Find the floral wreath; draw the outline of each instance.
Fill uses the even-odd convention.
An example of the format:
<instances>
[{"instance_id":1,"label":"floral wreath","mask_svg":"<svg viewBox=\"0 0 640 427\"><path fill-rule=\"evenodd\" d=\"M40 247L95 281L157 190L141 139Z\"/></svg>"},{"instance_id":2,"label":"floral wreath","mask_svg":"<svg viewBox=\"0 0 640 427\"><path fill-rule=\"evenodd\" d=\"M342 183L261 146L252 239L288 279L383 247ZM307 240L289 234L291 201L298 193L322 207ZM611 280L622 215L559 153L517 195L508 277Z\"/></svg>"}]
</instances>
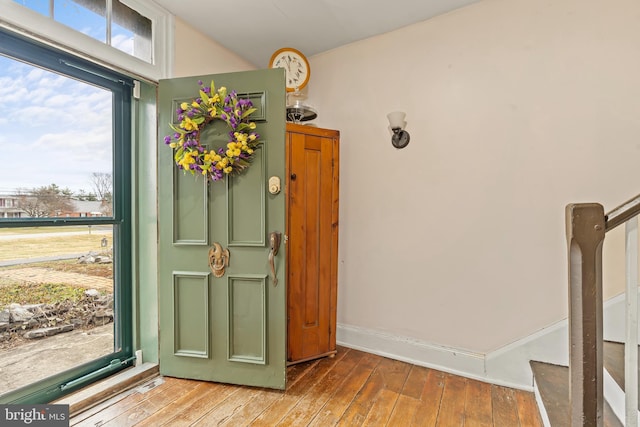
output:
<instances>
[{"instance_id":1,"label":"floral wreath","mask_svg":"<svg viewBox=\"0 0 640 427\"><path fill-rule=\"evenodd\" d=\"M200 87L199 96L190 103L183 102L176 111L180 122L177 126L173 124L168 124L175 134L165 136L164 143L175 149L174 156L175 163L181 170L188 171L193 175L197 173L206 176L208 180L215 181L221 180L224 176L238 174L248 167L253 159L255 149L260 145L258 133L253 132L257 125L249 119L256 110L249 99L239 99L235 91L227 92L226 87L220 87L216 92L213 80L210 86L203 86L203 81L197 81ZM230 128L229 135L230 139L226 146L217 149L207 150L200 142L200 135L203 129L214 119L219 119L227 123Z\"/></svg>"}]
</instances>

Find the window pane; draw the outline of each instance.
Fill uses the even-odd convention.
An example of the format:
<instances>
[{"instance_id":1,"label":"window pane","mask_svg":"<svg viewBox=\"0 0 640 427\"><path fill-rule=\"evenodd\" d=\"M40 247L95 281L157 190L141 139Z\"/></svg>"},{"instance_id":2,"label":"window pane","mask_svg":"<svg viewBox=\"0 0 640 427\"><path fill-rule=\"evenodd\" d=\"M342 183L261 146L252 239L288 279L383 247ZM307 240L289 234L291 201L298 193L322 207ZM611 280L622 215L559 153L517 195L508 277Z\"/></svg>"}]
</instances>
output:
<instances>
[{"instance_id":1,"label":"window pane","mask_svg":"<svg viewBox=\"0 0 640 427\"><path fill-rule=\"evenodd\" d=\"M153 63L152 32L152 21L131 8L116 0L112 0L111 9L111 37L107 41L107 21L106 16L107 4L106 0L15 0L13 1L48 17L51 17L50 7L53 7L53 19L77 31L85 34L97 40L108 44L117 49L148 63Z\"/></svg>"},{"instance_id":2,"label":"window pane","mask_svg":"<svg viewBox=\"0 0 640 427\"><path fill-rule=\"evenodd\" d=\"M12 228L0 228L0 350L2 394L114 352L114 334L113 227L108 225L80 226Z\"/></svg>"},{"instance_id":3,"label":"window pane","mask_svg":"<svg viewBox=\"0 0 640 427\"><path fill-rule=\"evenodd\" d=\"M112 118L113 98L109 91L20 62L0 56L0 150L0 199L0 218L31 217L85 217L112 216L112 171L113 167Z\"/></svg>"},{"instance_id":4,"label":"window pane","mask_svg":"<svg viewBox=\"0 0 640 427\"><path fill-rule=\"evenodd\" d=\"M114 0L112 7L112 34L111 45L116 48L147 62L152 63L151 46L151 40L152 28L151 21L134 10L123 4L118 1Z\"/></svg>"},{"instance_id":5,"label":"window pane","mask_svg":"<svg viewBox=\"0 0 640 427\"><path fill-rule=\"evenodd\" d=\"M54 19L59 22L102 42L106 42L106 0L78 0L74 1L66 0L54 0Z\"/></svg>"}]
</instances>

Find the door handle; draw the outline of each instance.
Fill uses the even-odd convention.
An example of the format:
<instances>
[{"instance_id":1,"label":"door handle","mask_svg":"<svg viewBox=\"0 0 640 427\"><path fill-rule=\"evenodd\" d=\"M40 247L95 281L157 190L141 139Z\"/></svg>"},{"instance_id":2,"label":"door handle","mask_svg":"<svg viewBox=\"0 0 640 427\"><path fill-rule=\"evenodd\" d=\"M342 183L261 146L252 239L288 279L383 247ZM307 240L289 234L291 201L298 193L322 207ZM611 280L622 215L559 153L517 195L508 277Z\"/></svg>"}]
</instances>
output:
<instances>
[{"instance_id":1,"label":"door handle","mask_svg":"<svg viewBox=\"0 0 640 427\"><path fill-rule=\"evenodd\" d=\"M219 278L220 277L224 276L226 267L229 265L230 254L228 249L223 249L219 243L213 242L213 247L209 249L208 256L208 262L209 266L215 277Z\"/></svg>"},{"instance_id":2,"label":"door handle","mask_svg":"<svg viewBox=\"0 0 640 427\"><path fill-rule=\"evenodd\" d=\"M281 233L275 232L271 232L269 235L270 249L268 257L272 276L272 282L275 287L279 283L276 275L275 266L275 257L278 253L281 240Z\"/></svg>"}]
</instances>

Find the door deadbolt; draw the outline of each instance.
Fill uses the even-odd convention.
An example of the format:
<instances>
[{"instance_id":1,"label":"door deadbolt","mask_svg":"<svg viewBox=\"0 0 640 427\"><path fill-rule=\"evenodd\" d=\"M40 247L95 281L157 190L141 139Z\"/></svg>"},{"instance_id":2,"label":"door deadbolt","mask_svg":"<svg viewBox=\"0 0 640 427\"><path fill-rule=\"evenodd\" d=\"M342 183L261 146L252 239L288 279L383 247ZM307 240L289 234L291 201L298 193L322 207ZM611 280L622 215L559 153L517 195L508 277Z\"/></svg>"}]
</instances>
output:
<instances>
[{"instance_id":1,"label":"door deadbolt","mask_svg":"<svg viewBox=\"0 0 640 427\"><path fill-rule=\"evenodd\" d=\"M281 189L280 178L276 176L273 176L269 179L268 186L269 193L275 195L279 193Z\"/></svg>"}]
</instances>

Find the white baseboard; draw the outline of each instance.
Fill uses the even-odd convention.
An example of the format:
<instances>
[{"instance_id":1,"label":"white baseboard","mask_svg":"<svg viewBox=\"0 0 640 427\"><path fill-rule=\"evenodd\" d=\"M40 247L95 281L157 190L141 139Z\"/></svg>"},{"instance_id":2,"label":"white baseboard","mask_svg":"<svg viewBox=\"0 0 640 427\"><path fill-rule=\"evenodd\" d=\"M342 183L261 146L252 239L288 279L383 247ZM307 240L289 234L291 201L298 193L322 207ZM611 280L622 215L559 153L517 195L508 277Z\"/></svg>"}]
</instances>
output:
<instances>
[{"instance_id":1,"label":"white baseboard","mask_svg":"<svg viewBox=\"0 0 640 427\"><path fill-rule=\"evenodd\" d=\"M350 325L337 324L337 343L343 346L356 349L421 366L432 368L468 377L482 378L484 373L484 355L431 344L415 339L388 334Z\"/></svg>"},{"instance_id":2,"label":"white baseboard","mask_svg":"<svg viewBox=\"0 0 640 427\"><path fill-rule=\"evenodd\" d=\"M565 319L510 344L486 354L442 346L407 337L404 337L351 325L337 324L337 342L341 345L386 357L491 383L529 391L533 391L533 376L528 361L533 360L568 366L568 321ZM624 295L619 295L604 303L604 336L606 340L620 341L620 336L624 337L624 310L625 304Z\"/></svg>"}]
</instances>

